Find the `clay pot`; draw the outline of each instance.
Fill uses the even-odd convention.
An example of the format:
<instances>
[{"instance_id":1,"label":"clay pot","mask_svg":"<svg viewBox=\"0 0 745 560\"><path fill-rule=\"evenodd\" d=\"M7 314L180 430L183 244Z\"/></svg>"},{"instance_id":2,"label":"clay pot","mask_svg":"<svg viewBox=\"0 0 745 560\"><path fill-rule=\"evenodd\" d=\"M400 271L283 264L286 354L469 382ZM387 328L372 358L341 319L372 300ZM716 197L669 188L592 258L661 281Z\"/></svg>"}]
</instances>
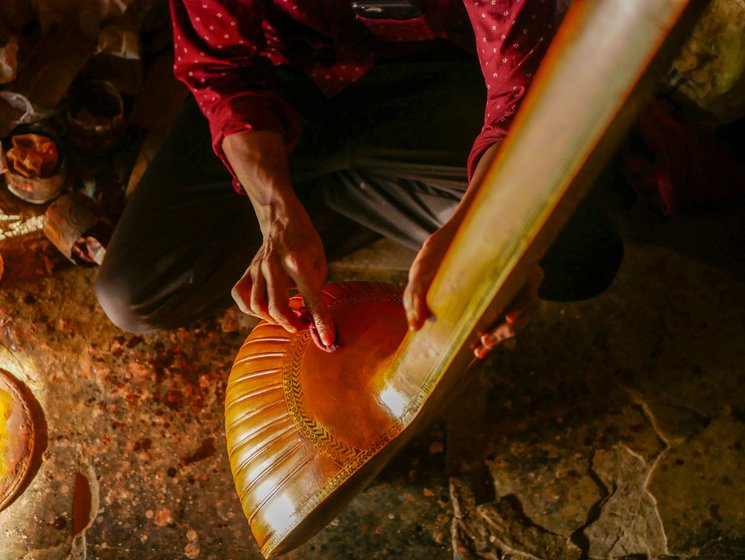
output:
<instances>
[{"instance_id":1,"label":"clay pot","mask_svg":"<svg viewBox=\"0 0 745 560\"><path fill-rule=\"evenodd\" d=\"M0 369L0 511L12 503L22 490L31 468L35 442L35 434L31 411L29 404L24 397L17 380L10 374Z\"/></svg>"},{"instance_id":2,"label":"clay pot","mask_svg":"<svg viewBox=\"0 0 745 560\"><path fill-rule=\"evenodd\" d=\"M102 154L116 147L122 139L126 130L123 99L119 91L109 82L102 80L91 80L76 87L72 94L67 115L70 139L76 148L88 154Z\"/></svg>"},{"instance_id":3,"label":"clay pot","mask_svg":"<svg viewBox=\"0 0 745 560\"><path fill-rule=\"evenodd\" d=\"M55 136L42 127L30 126L19 128L9 139L8 146L0 142L0 172L3 172L8 190L20 199L33 204L45 204L57 198L65 188L66 180L66 165L65 156L59 141ZM29 133L44 137L52 141L57 147L58 160L54 169L47 177L27 177L14 171L10 166L5 154L10 148L14 136L24 135Z\"/></svg>"}]
</instances>

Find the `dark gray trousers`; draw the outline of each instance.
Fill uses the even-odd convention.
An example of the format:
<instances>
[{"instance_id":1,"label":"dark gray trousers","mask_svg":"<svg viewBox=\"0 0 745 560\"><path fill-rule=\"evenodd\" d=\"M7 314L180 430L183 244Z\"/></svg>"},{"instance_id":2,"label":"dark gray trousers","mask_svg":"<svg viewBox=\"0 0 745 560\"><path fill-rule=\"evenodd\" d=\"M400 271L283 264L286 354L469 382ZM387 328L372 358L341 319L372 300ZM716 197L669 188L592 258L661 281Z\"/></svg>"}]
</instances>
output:
<instances>
[{"instance_id":1,"label":"dark gray trousers","mask_svg":"<svg viewBox=\"0 0 745 560\"><path fill-rule=\"evenodd\" d=\"M290 158L294 187L317 224L329 258L337 256L344 244L340 230L349 220L415 249L452 214L467 186L465 163L472 143L482 124L485 93L480 69L475 59L450 47L438 51L377 64L367 75L333 99L325 99L308 78L288 69L277 70L277 89L299 110L305 120L302 139ZM123 330L138 333L177 327L230 305L230 289L247 268L263 240L249 201L232 191L229 174L212 152L208 125L193 101L189 101L133 194L117 226L97 278L96 293L103 310ZM581 208L544 260L546 279L540 292L548 299L583 299L603 291L613 279L621 259L622 245L617 234L602 214L587 206Z\"/></svg>"}]
</instances>

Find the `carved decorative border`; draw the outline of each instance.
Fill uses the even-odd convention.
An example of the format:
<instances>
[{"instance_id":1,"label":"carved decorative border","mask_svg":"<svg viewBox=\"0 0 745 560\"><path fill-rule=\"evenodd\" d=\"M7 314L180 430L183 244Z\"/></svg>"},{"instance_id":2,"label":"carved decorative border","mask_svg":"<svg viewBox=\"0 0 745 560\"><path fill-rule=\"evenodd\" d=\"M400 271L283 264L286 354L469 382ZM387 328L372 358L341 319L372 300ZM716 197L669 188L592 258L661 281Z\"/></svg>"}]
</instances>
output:
<instances>
[{"instance_id":1,"label":"carved decorative border","mask_svg":"<svg viewBox=\"0 0 745 560\"><path fill-rule=\"evenodd\" d=\"M306 438L311 441L319 452L333 460L340 467L356 462L365 453L361 450L347 445L342 442L308 414L304 406L304 397L300 377L300 367L305 350L310 340L310 333L306 331L294 336L289 349L290 359L282 372L283 388L288 411L300 433ZM401 303L401 294L397 292L382 290L360 294L356 291L345 298L343 293L338 296L327 292L328 296L335 298L328 304L331 310L344 306L381 302Z\"/></svg>"}]
</instances>

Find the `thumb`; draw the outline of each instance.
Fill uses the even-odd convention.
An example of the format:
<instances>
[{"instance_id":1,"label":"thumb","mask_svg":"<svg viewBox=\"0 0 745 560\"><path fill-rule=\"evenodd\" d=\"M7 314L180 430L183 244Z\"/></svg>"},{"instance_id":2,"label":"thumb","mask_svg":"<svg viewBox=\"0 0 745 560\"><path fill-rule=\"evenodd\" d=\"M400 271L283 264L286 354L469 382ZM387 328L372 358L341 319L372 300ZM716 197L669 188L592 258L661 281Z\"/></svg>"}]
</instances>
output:
<instances>
[{"instance_id":1,"label":"thumb","mask_svg":"<svg viewBox=\"0 0 745 560\"><path fill-rule=\"evenodd\" d=\"M434 277L434 271L421 262L415 262L410 269L409 280L404 293L404 305L410 330L417 330L422 327L426 319L433 315L427 304L427 294Z\"/></svg>"}]
</instances>

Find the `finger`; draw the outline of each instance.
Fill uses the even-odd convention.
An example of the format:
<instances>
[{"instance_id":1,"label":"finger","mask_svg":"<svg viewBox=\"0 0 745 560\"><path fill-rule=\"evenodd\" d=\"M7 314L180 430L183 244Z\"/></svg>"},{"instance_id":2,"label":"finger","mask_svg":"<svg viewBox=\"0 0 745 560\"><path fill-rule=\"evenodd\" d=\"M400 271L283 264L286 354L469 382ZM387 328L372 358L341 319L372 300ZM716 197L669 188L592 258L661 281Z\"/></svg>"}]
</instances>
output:
<instances>
[{"instance_id":1,"label":"finger","mask_svg":"<svg viewBox=\"0 0 745 560\"><path fill-rule=\"evenodd\" d=\"M512 339L516 333L515 329L509 324L505 322L501 324L493 330L483 335L479 338L479 342L474 349L474 354L477 358L482 359L486 357L491 352L494 347L503 343L508 340Z\"/></svg>"},{"instance_id":2,"label":"finger","mask_svg":"<svg viewBox=\"0 0 745 560\"><path fill-rule=\"evenodd\" d=\"M335 345L336 337L336 332L331 313L321 295L321 286L325 276L325 271L318 270L319 264L314 267L311 263L305 263L298 255L289 255L286 259L286 267L292 279L303 298L306 307L312 317L319 338L327 350Z\"/></svg>"},{"instance_id":3,"label":"finger","mask_svg":"<svg viewBox=\"0 0 745 560\"><path fill-rule=\"evenodd\" d=\"M414 331L421 328L425 320L432 316L431 311L427 305L426 296L432 282L433 276L425 271L426 267L422 266L422 262L415 262L410 269L409 276L409 280L404 293L404 305L406 313L409 330Z\"/></svg>"},{"instance_id":4,"label":"finger","mask_svg":"<svg viewBox=\"0 0 745 560\"><path fill-rule=\"evenodd\" d=\"M542 268L536 267L528 278L524 285L517 294L504 313L505 321L511 325L514 330L518 330L524 326L540 303L538 292L544 277Z\"/></svg>"},{"instance_id":5,"label":"finger","mask_svg":"<svg viewBox=\"0 0 745 560\"><path fill-rule=\"evenodd\" d=\"M252 277L252 286L250 298L250 312L268 322L274 322L271 316L269 315L267 305L266 282L258 267L252 267L251 273Z\"/></svg>"},{"instance_id":6,"label":"finger","mask_svg":"<svg viewBox=\"0 0 745 560\"><path fill-rule=\"evenodd\" d=\"M277 265L266 263L264 267L264 277L267 283L268 307L268 312L272 319L288 331L293 333L303 329L304 325L292 311L289 305L289 296L290 280L281 268Z\"/></svg>"},{"instance_id":7,"label":"finger","mask_svg":"<svg viewBox=\"0 0 745 560\"><path fill-rule=\"evenodd\" d=\"M250 272L248 269L233 287L231 291L231 296L242 312L248 314L252 314L250 307L250 300L252 287L253 283L250 276Z\"/></svg>"},{"instance_id":8,"label":"finger","mask_svg":"<svg viewBox=\"0 0 745 560\"><path fill-rule=\"evenodd\" d=\"M333 351L336 347L337 334L331 313L326 304L320 295L314 295L309 299L303 294L307 307L313 319L313 325L311 325L311 330L315 330L321 343L326 351Z\"/></svg>"},{"instance_id":9,"label":"finger","mask_svg":"<svg viewBox=\"0 0 745 560\"><path fill-rule=\"evenodd\" d=\"M528 321L540 303L538 292L544 276L542 268L537 265L531 272L523 286L518 292L503 314L502 319L496 326L481 334L478 339L471 347L476 358L484 358L496 346L504 343L514 338L517 331L521 329Z\"/></svg>"},{"instance_id":10,"label":"finger","mask_svg":"<svg viewBox=\"0 0 745 560\"><path fill-rule=\"evenodd\" d=\"M540 300L537 298L529 303L524 303L521 308L517 308L513 310L509 310L504 314L505 322L507 323L516 331L520 330L527 324L537 308L540 306Z\"/></svg>"},{"instance_id":11,"label":"finger","mask_svg":"<svg viewBox=\"0 0 745 560\"><path fill-rule=\"evenodd\" d=\"M501 324L494 329L480 337L480 345L485 349L490 350L502 342L515 336L516 330L507 322Z\"/></svg>"}]
</instances>

